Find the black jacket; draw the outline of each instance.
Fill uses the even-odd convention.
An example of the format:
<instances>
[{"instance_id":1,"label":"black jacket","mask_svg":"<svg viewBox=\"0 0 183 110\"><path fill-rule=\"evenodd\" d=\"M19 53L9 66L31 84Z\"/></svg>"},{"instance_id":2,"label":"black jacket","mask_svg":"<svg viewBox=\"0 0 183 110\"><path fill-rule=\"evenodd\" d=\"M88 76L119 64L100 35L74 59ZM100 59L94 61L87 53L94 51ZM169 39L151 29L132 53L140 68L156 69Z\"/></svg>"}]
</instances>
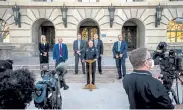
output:
<instances>
[{"instance_id":1,"label":"black jacket","mask_svg":"<svg viewBox=\"0 0 183 110\"><path fill-rule=\"evenodd\" d=\"M125 76L123 80L123 86L128 96L129 101L130 105L130 109L174 109L174 104L173 106L171 100L169 97L168 92L160 81L154 78L153 78L151 73L147 71L134 70L134 72Z\"/></svg>"}]
</instances>

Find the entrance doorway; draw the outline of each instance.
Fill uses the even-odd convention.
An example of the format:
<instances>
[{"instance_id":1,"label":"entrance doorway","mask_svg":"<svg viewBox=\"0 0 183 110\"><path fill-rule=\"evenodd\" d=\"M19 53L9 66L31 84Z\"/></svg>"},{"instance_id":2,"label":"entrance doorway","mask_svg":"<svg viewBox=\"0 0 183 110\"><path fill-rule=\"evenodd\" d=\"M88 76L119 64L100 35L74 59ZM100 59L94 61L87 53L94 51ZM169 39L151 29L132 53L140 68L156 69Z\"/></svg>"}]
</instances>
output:
<instances>
[{"instance_id":1,"label":"entrance doorway","mask_svg":"<svg viewBox=\"0 0 183 110\"><path fill-rule=\"evenodd\" d=\"M45 35L47 40L49 43L50 48L48 49L51 51L55 43L55 31L54 26L41 26L41 31L42 35Z\"/></svg>"},{"instance_id":2,"label":"entrance doorway","mask_svg":"<svg viewBox=\"0 0 183 110\"><path fill-rule=\"evenodd\" d=\"M128 50L130 51L134 49L136 49L136 45L137 35L137 26L124 26L123 28L123 32L124 40L127 42L128 46Z\"/></svg>"},{"instance_id":3,"label":"entrance doorway","mask_svg":"<svg viewBox=\"0 0 183 110\"><path fill-rule=\"evenodd\" d=\"M35 50L37 50L37 55L39 55L38 45L40 41L40 37L41 35L45 35L48 43L49 43L49 51L52 51L53 46L55 43L55 28L52 22L46 19L42 18L40 19L39 19L36 21L34 23L32 27L32 42L36 44L35 46Z\"/></svg>"},{"instance_id":4,"label":"entrance doorway","mask_svg":"<svg viewBox=\"0 0 183 110\"><path fill-rule=\"evenodd\" d=\"M140 47L144 47L145 45L145 27L143 23L143 22L138 19L134 18L132 18L125 22L122 28L122 34L124 38L125 42L126 41L128 45L128 51L132 51L132 50Z\"/></svg>"},{"instance_id":5,"label":"entrance doorway","mask_svg":"<svg viewBox=\"0 0 183 110\"><path fill-rule=\"evenodd\" d=\"M96 27L88 26L81 26L80 28L80 32L82 36L82 39L86 41L94 39L93 38L94 34L98 34L99 36L99 31L98 27L94 26Z\"/></svg>"},{"instance_id":6,"label":"entrance doorway","mask_svg":"<svg viewBox=\"0 0 183 110\"><path fill-rule=\"evenodd\" d=\"M98 34L99 36L99 40L100 38L100 34L99 30L98 23L97 23L93 20L88 18L88 19L83 20L80 24L79 26L78 33L80 33L82 37L82 40L88 41L89 40L93 40L93 38L94 34Z\"/></svg>"}]
</instances>

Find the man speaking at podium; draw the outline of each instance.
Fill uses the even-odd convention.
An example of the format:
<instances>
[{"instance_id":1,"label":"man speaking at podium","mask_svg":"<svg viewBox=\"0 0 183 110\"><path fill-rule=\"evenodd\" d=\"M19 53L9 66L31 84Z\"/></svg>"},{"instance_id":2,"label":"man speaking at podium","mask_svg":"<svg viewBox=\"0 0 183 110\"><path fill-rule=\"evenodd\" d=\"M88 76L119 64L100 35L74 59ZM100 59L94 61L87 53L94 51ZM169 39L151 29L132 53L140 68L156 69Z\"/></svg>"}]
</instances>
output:
<instances>
[{"instance_id":1,"label":"man speaking at podium","mask_svg":"<svg viewBox=\"0 0 183 110\"><path fill-rule=\"evenodd\" d=\"M91 83L90 82L89 75L90 77L89 72L90 67L89 69L89 63L87 63L86 60L94 60L96 61L92 63L92 83L94 86L95 82L95 78L96 66L96 62L98 58L99 54L97 49L93 46L93 41L91 40L90 39L88 43L89 47L86 48L84 54L82 56L82 61L85 62L86 62L86 67L87 75L87 84Z\"/></svg>"}]
</instances>

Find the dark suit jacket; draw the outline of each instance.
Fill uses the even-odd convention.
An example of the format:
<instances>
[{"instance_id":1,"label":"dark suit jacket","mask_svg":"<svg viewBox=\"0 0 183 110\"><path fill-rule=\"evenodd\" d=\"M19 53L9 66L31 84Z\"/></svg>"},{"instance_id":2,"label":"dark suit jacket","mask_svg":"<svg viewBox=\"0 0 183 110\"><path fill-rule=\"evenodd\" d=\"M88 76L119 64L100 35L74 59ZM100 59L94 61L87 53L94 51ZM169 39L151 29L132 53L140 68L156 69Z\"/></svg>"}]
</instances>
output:
<instances>
[{"instance_id":1,"label":"dark suit jacket","mask_svg":"<svg viewBox=\"0 0 183 110\"><path fill-rule=\"evenodd\" d=\"M53 59L57 61L59 61L60 54L59 45L58 43L54 45L53 50ZM62 58L65 62L68 58L68 52L67 45L63 43L62 44Z\"/></svg>"},{"instance_id":2,"label":"dark suit jacket","mask_svg":"<svg viewBox=\"0 0 183 110\"><path fill-rule=\"evenodd\" d=\"M45 43L45 46L43 43L39 43L39 47L37 48L39 48L40 56L40 63L48 63L49 56L48 51L49 53L49 43L47 43L49 42ZM48 53L47 54L47 56L43 56L44 52Z\"/></svg>"},{"instance_id":3,"label":"dark suit jacket","mask_svg":"<svg viewBox=\"0 0 183 110\"><path fill-rule=\"evenodd\" d=\"M44 54L44 52L48 52L49 50L49 43L45 43L45 46L43 43L39 43L39 49L40 53Z\"/></svg>"},{"instance_id":4,"label":"dark suit jacket","mask_svg":"<svg viewBox=\"0 0 183 110\"><path fill-rule=\"evenodd\" d=\"M85 45L85 41L81 40L80 44L80 48L78 49L78 40L75 40L73 44L74 56L78 55L77 52L77 50L81 50L80 51L80 53L83 54L84 53Z\"/></svg>"},{"instance_id":5,"label":"dark suit jacket","mask_svg":"<svg viewBox=\"0 0 183 110\"><path fill-rule=\"evenodd\" d=\"M100 54L98 55L103 54L103 49L104 51L103 44L102 40L100 40L98 39L97 49L99 53ZM93 46L95 47L95 41L93 39L93 43L94 45Z\"/></svg>"},{"instance_id":6,"label":"dark suit jacket","mask_svg":"<svg viewBox=\"0 0 183 110\"><path fill-rule=\"evenodd\" d=\"M127 58L127 49L128 47L126 41L122 41L121 44L120 53L124 56L122 57ZM112 50L114 58L115 58L115 57L118 53L118 41L116 41L113 46L113 49Z\"/></svg>"}]
</instances>

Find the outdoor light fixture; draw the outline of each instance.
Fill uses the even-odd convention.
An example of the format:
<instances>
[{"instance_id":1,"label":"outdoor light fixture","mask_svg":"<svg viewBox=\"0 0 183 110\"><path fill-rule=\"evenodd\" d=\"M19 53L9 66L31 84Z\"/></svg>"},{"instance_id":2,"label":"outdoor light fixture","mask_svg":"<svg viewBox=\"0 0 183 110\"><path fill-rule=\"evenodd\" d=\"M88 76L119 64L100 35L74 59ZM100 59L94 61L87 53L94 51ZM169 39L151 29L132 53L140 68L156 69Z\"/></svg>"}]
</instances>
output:
<instances>
[{"instance_id":1,"label":"outdoor light fixture","mask_svg":"<svg viewBox=\"0 0 183 110\"><path fill-rule=\"evenodd\" d=\"M62 18L65 28L67 28L67 13L68 9L65 5L65 3L62 8L61 6Z\"/></svg>"},{"instance_id":2,"label":"outdoor light fixture","mask_svg":"<svg viewBox=\"0 0 183 110\"><path fill-rule=\"evenodd\" d=\"M16 26L18 23L18 27L21 28L21 20L20 15L21 17L20 13L20 9L18 5L17 7L16 3L12 8L13 12L13 14Z\"/></svg>"},{"instance_id":3,"label":"outdoor light fixture","mask_svg":"<svg viewBox=\"0 0 183 110\"><path fill-rule=\"evenodd\" d=\"M110 20L110 28L112 28L113 23L114 19L115 7L113 5L112 7L112 2L111 5L111 6L108 7L109 14Z\"/></svg>"},{"instance_id":4,"label":"outdoor light fixture","mask_svg":"<svg viewBox=\"0 0 183 110\"><path fill-rule=\"evenodd\" d=\"M183 17L179 17L174 19L176 24L183 24Z\"/></svg>"},{"instance_id":5,"label":"outdoor light fixture","mask_svg":"<svg viewBox=\"0 0 183 110\"><path fill-rule=\"evenodd\" d=\"M158 6L156 6L155 20L155 27L159 27L157 26L161 24L160 23L162 15L163 8L160 4L160 2Z\"/></svg>"}]
</instances>

